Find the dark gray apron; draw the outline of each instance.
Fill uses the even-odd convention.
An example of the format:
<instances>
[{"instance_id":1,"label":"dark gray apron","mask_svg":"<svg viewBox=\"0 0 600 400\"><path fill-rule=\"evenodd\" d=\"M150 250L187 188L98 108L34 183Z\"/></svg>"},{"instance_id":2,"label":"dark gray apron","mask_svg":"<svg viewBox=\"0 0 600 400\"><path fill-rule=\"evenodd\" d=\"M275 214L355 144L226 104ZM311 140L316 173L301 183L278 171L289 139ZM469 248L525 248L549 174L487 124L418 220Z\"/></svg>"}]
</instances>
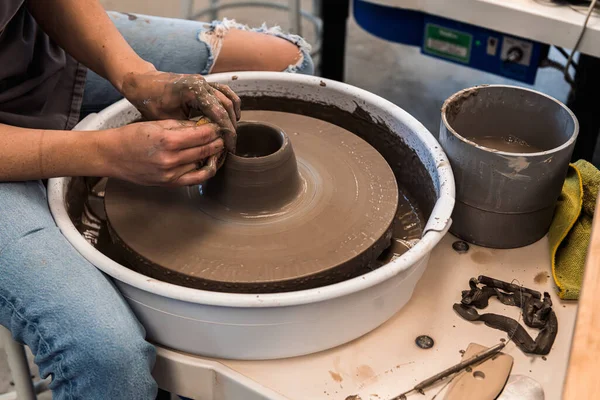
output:
<instances>
[{"instance_id":1,"label":"dark gray apron","mask_svg":"<svg viewBox=\"0 0 600 400\"><path fill-rule=\"evenodd\" d=\"M86 69L78 63L48 37L37 24L29 12L24 0L0 0L0 123L21 127L43 129L55 129L60 130L71 129L78 121L86 73Z\"/></svg>"}]
</instances>

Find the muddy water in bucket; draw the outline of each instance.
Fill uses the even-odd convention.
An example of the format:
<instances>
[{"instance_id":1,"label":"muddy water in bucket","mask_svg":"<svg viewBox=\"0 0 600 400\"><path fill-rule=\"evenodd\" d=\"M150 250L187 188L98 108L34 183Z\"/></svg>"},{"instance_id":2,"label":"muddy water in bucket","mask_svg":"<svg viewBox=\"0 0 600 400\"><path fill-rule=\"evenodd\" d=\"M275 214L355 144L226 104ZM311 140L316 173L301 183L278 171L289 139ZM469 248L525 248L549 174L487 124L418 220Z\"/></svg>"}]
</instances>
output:
<instances>
[{"instance_id":1,"label":"muddy water in bucket","mask_svg":"<svg viewBox=\"0 0 600 400\"><path fill-rule=\"evenodd\" d=\"M524 140L512 135L505 136L494 136L472 137L466 138L469 140L481 146L494 150L513 153L534 153L544 151L541 149L531 145Z\"/></svg>"},{"instance_id":2,"label":"muddy water in bucket","mask_svg":"<svg viewBox=\"0 0 600 400\"><path fill-rule=\"evenodd\" d=\"M578 123L572 112L560 102L539 92L511 86L494 85L465 89L446 100L442 109L442 120L439 140L449 158L455 177L457 188L457 200L453 215L453 224L450 231L457 236L472 243L493 248L513 248L528 245L542 238L547 232L551 222L556 201L560 194L578 132Z\"/></svg>"}]
</instances>

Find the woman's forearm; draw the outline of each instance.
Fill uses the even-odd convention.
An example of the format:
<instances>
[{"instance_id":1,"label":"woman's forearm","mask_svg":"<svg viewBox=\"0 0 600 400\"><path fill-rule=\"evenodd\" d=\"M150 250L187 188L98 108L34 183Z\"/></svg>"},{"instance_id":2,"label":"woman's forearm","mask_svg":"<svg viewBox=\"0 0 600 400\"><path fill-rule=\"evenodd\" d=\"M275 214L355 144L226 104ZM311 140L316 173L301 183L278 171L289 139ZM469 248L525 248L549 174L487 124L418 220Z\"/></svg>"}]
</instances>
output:
<instances>
[{"instance_id":1,"label":"woman's forearm","mask_svg":"<svg viewBox=\"0 0 600 400\"><path fill-rule=\"evenodd\" d=\"M104 154L101 132L95 131L65 131L26 129L0 124L0 181L16 181L40 179L63 176L105 176L109 174L109 165Z\"/></svg>"},{"instance_id":2,"label":"woman's forearm","mask_svg":"<svg viewBox=\"0 0 600 400\"><path fill-rule=\"evenodd\" d=\"M127 74L132 72L141 73L154 70L153 66L139 57L128 44L114 25L101 5L98 0L29 0L27 4L30 11L38 23L51 38L77 60L108 80L119 90L121 90L123 77Z\"/></svg>"}]
</instances>

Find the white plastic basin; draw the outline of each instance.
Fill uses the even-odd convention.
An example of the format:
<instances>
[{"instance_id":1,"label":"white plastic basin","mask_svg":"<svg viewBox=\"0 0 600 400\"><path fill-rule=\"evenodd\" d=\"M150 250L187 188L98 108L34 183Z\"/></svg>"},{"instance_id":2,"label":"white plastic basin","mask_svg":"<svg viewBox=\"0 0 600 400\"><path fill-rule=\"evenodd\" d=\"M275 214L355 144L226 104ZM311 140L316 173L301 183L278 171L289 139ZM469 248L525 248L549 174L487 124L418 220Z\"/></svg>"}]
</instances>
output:
<instances>
[{"instance_id":1,"label":"white plastic basin","mask_svg":"<svg viewBox=\"0 0 600 400\"><path fill-rule=\"evenodd\" d=\"M421 239L412 249L394 261L362 276L329 286L302 291L259 295L210 292L177 286L146 277L113 261L97 250L80 235L67 213L65 198L71 178L50 179L48 187L50 208L58 226L75 248L88 260L112 278L147 331L148 339L169 348L204 356L237 359L272 359L303 355L335 347L366 334L386 321L408 302L427 265L430 253L450 227L455 192L453 176L447 159L438 143L422 124L400 108L376 95L345 84L307 76L278 73L261 73L248 72L234 74L218 74L207 77L209 81L229 84L241 96L266 96L285 99L308 100L352 112L359 107L380 124L385 124L392 135L400 137L407 147L411 148L424 166L435 192L435 203ZM74 129L93 130L122 126L139 118L139 114L129 102L123 100L84 120Z\"/></svg>"}]
</instances>

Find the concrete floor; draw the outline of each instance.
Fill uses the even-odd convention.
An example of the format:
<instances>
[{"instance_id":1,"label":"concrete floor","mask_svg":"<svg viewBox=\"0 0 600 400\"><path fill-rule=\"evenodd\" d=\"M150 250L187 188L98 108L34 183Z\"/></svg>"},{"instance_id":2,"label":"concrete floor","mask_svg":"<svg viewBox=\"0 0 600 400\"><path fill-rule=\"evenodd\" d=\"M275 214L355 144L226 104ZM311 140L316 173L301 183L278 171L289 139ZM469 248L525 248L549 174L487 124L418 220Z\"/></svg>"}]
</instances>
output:
<instances>
[{"instance_id":1,"label":"concrete floor","mask_svg":"<svg viewBox=\"0 0 600 400\"><path fill-rule=\"evenodd\" d=\"M372 36L361 29L354 21L350 21L348 33L348 45L346 69L347 82L377 94L393 102L410 113L423 123L436 137L439 126L439 109L444 100L458 90L479 84L504 83L522 85L517 82L434 59L421 55L418 49L386 42ZM134 0L103 0L102 2L108 10L174 17L181 17L186 1ZM285 30L287 23L287 16L285 12L268 9L245 9L227 10L222 15L254 26L266 22L270 24L280 24ZM569 88L558 71L549 69L539 71L536 83L533 88L553 96L562 101L566 101ZM4 352L0 350L0 394L11 390L11 379ZM309 41L314 42L314 32L311 25L305 21L304 26L304 35ZM195 9L200 9L207 6L208 0L195 0ZM311 10L312 1L306 0L302 3L306 10ZM551 56L561 62L560 55L553 52ZM50 399L51 395L47 394L39 398ZM33 366L32 372L37 375L37 370ZM233 2L229 0L222 3Z\"/></svg>"}]
</instances>

